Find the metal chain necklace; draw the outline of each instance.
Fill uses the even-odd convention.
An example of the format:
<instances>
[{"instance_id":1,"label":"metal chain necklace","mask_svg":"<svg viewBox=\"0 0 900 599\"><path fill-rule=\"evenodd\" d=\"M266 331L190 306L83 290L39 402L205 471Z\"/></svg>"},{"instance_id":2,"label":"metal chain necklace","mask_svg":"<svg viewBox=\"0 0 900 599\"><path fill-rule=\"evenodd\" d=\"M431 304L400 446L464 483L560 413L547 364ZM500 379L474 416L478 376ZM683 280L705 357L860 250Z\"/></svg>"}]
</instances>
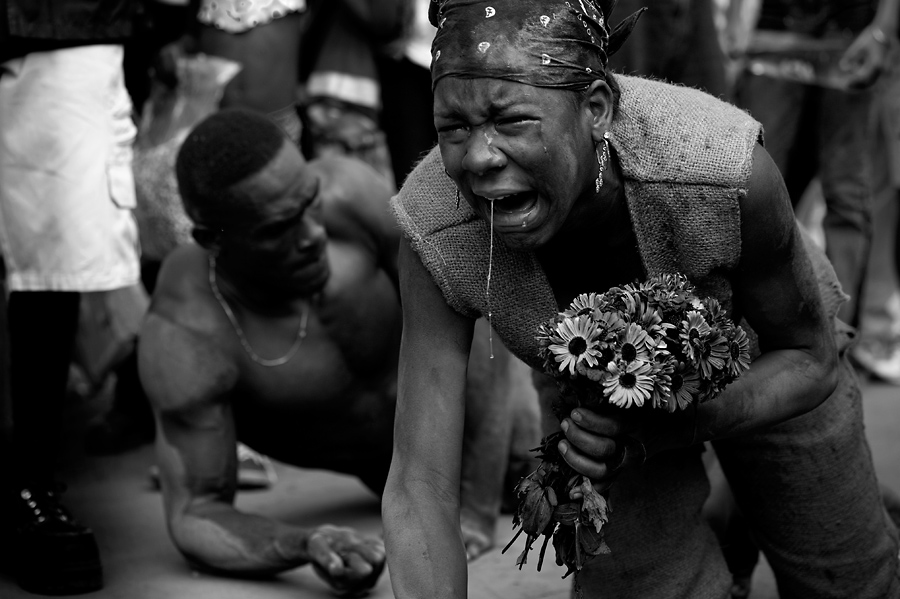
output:
<instances>
[{"instance_id":1,"label":"metal chain necklace","mask_svg":"<svg viewBox=\"0 0 900 599\"><path fill-rule=\"evenodd\" d=\"M216 256L210 252L209 257L209 283L213 294L222 308L235 331L244 350L255 363L268 367L280 366L289 362L299 349L307 334L307 328L310 309L309 304L305 304L301 317L301 321L297 336L292 346L283 357L272 359L266 359L259 356L252 348L234 314L219 289L216 280Z\"/></svg>"}]
</instances>

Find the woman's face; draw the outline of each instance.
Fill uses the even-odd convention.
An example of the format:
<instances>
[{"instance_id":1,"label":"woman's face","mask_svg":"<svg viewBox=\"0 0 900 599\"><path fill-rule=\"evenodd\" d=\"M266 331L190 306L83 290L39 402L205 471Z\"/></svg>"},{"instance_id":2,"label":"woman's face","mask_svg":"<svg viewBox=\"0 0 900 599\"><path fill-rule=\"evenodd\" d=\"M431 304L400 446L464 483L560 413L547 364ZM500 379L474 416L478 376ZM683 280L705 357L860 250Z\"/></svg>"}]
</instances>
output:
<instances>
[{"instance_id":1,"label":"woman's face","mask_svg":"<svg viewBox=\"0 0 900 599\"><path fill-rule=\"evenodd\" d=\"M483 219L491 223L493 206L493 229L512 249L533 250L543 245L568 226L575 205L581 198L592 199L598 168L591 131L593 116L586 100L577 101L574 93L488 78L468 79L444 77L436 85L434 101L434 119L444 166L466 200Z\"/></svg>"}]
</instances>

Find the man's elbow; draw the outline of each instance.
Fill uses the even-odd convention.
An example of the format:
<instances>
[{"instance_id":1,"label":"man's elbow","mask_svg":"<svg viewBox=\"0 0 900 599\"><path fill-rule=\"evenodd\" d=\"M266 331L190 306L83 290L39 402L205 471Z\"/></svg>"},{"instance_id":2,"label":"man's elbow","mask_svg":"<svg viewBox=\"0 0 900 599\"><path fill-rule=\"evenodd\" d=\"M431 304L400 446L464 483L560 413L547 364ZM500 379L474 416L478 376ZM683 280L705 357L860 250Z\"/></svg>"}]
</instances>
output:
<instances>
[{"instance_id":1,"label":"man's elbow","mask_svg":"<svg viewBox=\"0 0 900 599\"><path fill-rule=\"evenodd\" d=\"M230 568L226 560L222 559L222 553L223 545L216 541L216 532L209 522L204 518L192 513L190 507L175 513L167 514L167 526L170 539L175 547L192 567L200 570L218 574L227 573Z\"/></svg>"}]
</instances>

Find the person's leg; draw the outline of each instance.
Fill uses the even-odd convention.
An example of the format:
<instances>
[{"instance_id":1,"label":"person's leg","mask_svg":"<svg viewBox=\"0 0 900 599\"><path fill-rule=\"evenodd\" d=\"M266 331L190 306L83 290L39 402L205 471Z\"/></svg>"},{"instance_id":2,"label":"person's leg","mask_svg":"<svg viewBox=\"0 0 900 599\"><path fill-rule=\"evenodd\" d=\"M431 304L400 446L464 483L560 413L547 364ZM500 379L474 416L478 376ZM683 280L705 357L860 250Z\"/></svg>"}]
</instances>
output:
<instances>
[{"instance_id":1,"label":"person's leg","mask_svg":"<svg viewBox=\"0 0 900 599\"><path fill-rule=\"evenodd\" d=\"M710 493L710 485L701 456L702 446L664 452L649 458L643 466L624 469L609 490L610 519L604 528L606 541L612 553L590 559L577 578L584 597L660 599L724 599L730 597L732 579L715 533L703 511L705 503ZM557 420L551 408L557 394L556 384L552 377L535 372L533 378L546 435L556 429ZM544 568L553 568L553 548L549 546ZM536 541L535 550L541 545Z\"/></svg>"},{"instance_id":2,"label":"person's leg","mask_svg":"<svg viewBox=\"0 0 900 599\"><path fill-rule=\"evenodd\" d=\"M826 244L826 252L841 284L850 299L841 309L838 315L843 321L855 327L859 325L860 300L864 285L872 239L872 144L873 133L871 113L875 96L870 91L851 93L821 89L818 129L820 176L827 211L823 222Z\"/></svg>"},{"instance_id":3,"label":"person's leg","mask_svg":"<svg viewBox=\"0 0 900 599\"><path fill-rule=\"evenodd\" d=\"M716 452L740 508L775 575L781 599L847 599L895 599L900 596L899 542L896 530L885 511L863 425L861 392L853 368L843 358L839 386L827 400L813 411L757 433L715 442Z\"/></svg>"},{"instance_id":4,"label":"person's leg","mask_svg":"<svg viewBox=\"0 0 900 599\"><path fill-rule=\"evenodd\" d=\"M400 60L381 55L377 59L381 89L381 111L380 124L385 134L396 184L400 186L416 164L437 142L437 135L433 122L431 79L429 70L404 58Z\"/></svg>"},{"instance_id":5,"label":"person's leg","mask_svg":"<svg viewBox=\"0 0 900 599\"><path fill-rule=\"evenodd\" d=\"M202 26L200 34L200 49L206 53L241 62L242 69L226 87L220 107L244 107L269 114L298 143L300 134L300 121L295 109L300 55L300 43L304 17L303 13L294 12L240 33L232 33L209 26Z\"/></svg>"},{"instance_id":6,"label":"person's leg","mask_svg":"<svg viewBox=\"0 0 900 599\"><path fill-rule=\"evenodd\" d=\"M744 73L738 81L735 92L735 101L763 125L765 147L785 179L794 205L798 202L810 177L809 161L798 161L799 157L810 154L813 141L803 134L807 105L808 87L796 83Z\"/></svg>"},{"instance_id":7,"label":"person's leg","mask_svg":"<svg viewBox=\"0 0 900 599\"><path fill-rule=\"evenodd\" d=\"M9 355L8 311L7 294L5 282L6 272L2 257L0 254L0 472L11 472L10 452L12 431L11 406L9 391L9 376L10 372Z\"/></svg>"},{"instance_id":8,"label":"person's leg","mask_svg":"<svg viewBox=\"0 0 900 599\"><path fill-rule=\"evenodd\" d=\"M11 387L16 479L26 486L35 482L44 485L54 478L61 434L62 412L79 313L79 293L49 292L12 292L9 301Z\"/></svg>"},{"instance_id":9,"label":"person's leg","mask_svg":"<svg viewBox=\"0 0 900 599\"><path fill-rule=\"evenodd\" d=\"M500 511L503 492L504 475L507 469L512 429L511 407L513 399L508 391L510 368L514 358L496 336L490 341L491 330L485 318L476 322L469 362L466 390L466 410L461 479L461 526L469 539L468 548L473 558L493 545L495 523Z\"/></svg>"},{"instance_id":10,"label":"person's leg","mask_svg":"<svg viewBox=\"0 0 900 599\"><path fill-rule=\"evenodd\" d=\"M542 418L537 391L532 383L531 368L517 358L512 357L508 372L508 383L506 390L511 399L511 435L508 462L502 498L501 513L514 513L516 508L515 488L522 479L536 470L540 463L535 450L540 444L542 436Z\"/></svg>"},{"instance_id":11,"label":"person's leg","mask_svg":"<svg viewBox=\"0 0 900 599\"><path fill-rule=\"evenodd\" d=\"M74 521L59 503L60 488L53 479L61 416L73 339L78 320L79 292L112 289L135 284L138 276L137 230L131 212L135 195L131 175L131 147L135 130L122 75L122 46L89 45L48 52L37 52L1 65L5 70L0 83L0 234L11 297L9 309L14 465L8 477L15 491L2 494L0 541L12 544L17 580L27 590L55 594L82 592L102 587L102 569L92 532Z\"/></svg>"},{"instance_id":12,"label":"person's leg","mask_svg":"<svg viewBox=\"0 0 900 599\"><path fill-rule=\"evenodd\" d=\"M732 576L733 582L731 591L732 599L749 597L752 580L752 576L759 559L759 549L752 537L748 523L738 508L733 495L715 453L710 447L703 455L705 468L710 481L711 491L703 509L704 517L710 523L720 543L724 557Z\"/></svg>"},{"instance_id":13,"label":"person's leg","mask_svg":"<svg viewBox=\"0 0 900 599\"><path fill-rule=\"evenodd\" d=\"M7 524L3 533L9 543L17 582L27 591L45 594L71 594L96 590L102 586L102 573L98 550L92 532L74 520L58 501L62 488L55 479L67 381L79 315L79 293L46 291L42 292L12 292L9 301L10 390L13 417L12 472L1 504Z\"/></svg>"},{"instance_id":14,"label":"person's leg","mask_svg":"<svg viewBox=\"0 0 900 599\"><path fill-rule=\"evenodd\" d=\"M712 0L691 0L689 8L690 26L685 37L683 50L671 66L673 73L672 79L686 85L700 88L715 96L728 100L732 92L727 81L725 53L719 40L714 19L714 4Z\"/></svg>"},{"instance_id":15,"label":"person's leg","mask_svg":"<svg viewBox=\"0 0 900 599\"><path fill-rule=\"evenodd\" d=\"M622 73L665 78L681 74L671 66L678 62L683 55L686 41L690 35L691 22L689 10L682 0L656 0L642 15L627 43L611 57L609 64L611 68ZM621 0L616 6L614 19L621 19L642 8L647 7L647 3L640 0Z\"/></svg>"},{"instance_id":16,"label":"person's leg","mask_svg":"<svg viewBox=\"0 0 900 599\"><path fill-rule=\"evenodd\" d=\"M716 537L702 510L710 489L700 454L701 446L663 452L652 457L642 466L624 470L611 486L609 498L610 512L605 539L612 553L591 558L576 578L586 597L660 599L730 599L732 579Z\"/></svg>"},{"instance_id":17,"label":"person's leg","mask_svg":"<svg viewBox=\"0 0 900 599\"><path fill-rule=\"evenodd\" d=\"M863 424L862 394L857 377L845 354L856 331L835 317L846 298L824 253L806 235L804 241L818 283L825 313L834 323L835 342L840 356L838 385L827 399L811 412L753 433L712 442L736 500L751 529L753 538L765 555L775 575L781 599L835 599L851 597L858 599L897 599L900 595L900 539L884 508Z\"/></svg>"}]
</instances>

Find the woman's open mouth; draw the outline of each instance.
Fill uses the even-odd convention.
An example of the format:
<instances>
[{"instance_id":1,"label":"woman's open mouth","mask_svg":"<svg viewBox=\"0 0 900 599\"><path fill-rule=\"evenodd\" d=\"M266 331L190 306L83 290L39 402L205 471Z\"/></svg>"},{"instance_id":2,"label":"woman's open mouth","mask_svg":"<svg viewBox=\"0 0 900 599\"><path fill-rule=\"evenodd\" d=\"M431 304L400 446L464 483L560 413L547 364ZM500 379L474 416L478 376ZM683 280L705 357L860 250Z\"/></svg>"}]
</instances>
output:
<instances>
[{"instance_id":1,"label":"woman's open mouth","mask_svg":"<svg viewBox=\"0 0 900 599\"><path fill-rule=\"evenodd\" d=\"M522 228L527 226L531 215L535 212L538 202L538 195L536 191L523 192L489 198L482 198L488 203L488 207L493 213L493 226L501 228L517 227Z\"/></svg>"}]
</instances>

